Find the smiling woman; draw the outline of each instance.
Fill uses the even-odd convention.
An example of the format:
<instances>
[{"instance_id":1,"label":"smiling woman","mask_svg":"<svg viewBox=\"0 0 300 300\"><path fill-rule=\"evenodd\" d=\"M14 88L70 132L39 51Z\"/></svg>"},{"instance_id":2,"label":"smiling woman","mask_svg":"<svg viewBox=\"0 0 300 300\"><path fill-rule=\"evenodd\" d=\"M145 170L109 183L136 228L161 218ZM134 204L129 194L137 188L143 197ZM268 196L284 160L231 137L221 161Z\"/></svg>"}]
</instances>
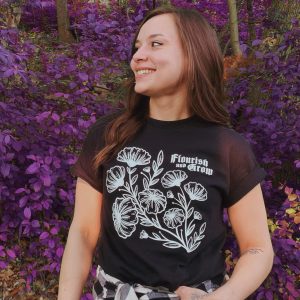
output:
<instances>
[{"instance_id":1,"label":"smiling woman","mask_svg":"<svg viewBox=\"0 0 300 300\"><path fill-rule=\"evenodd\" d=\"M243 137L229 127L229 117L224 105L223 60L215 32L199 12L193 10L168 7L161 7L150 12L139 27L133 41L131 62L132 76L128 85L128 95L125 109L101 118L90 129L79 157L72 171L77 177L75 211L62 264L58 299L79 299L82 287L86 279L92 256L99 238L97 250L97 279L93 288L94 299L116 299L125 300L148 299L175 299L188 300L195 299L234 300L246 299L262 282L271 269L273 256L263 199L259 183L263 180L265 173L257 163L250 146ZM221 217L224 207L227 211L240 248L241 256L230 279L225 274L223 246L226 238L226 227ZM76 271L74 276L74 259Z\"/></svg>"},{"instance_id":2,"label":"smiling woman","mask_svg":"<svg viewBox=\"0 0 300 300\"><path fill-rule=\"evenodd\" d=\"M151 103L150 107L156 110L158 104L164 101L160 96L169 97L173 97L175 101L186 103L186 86L180 83L180 78L183 74L184 59L184 55L180 40L172 14L162 14L154 17L148 20L141 29L135 44L135 52L131 61L131 67L135 74L136 81L135 88L135 92L145 95L150 96ZM154 28L160 28L160 33L153 33Z\"/></svg>"}]
</instances>

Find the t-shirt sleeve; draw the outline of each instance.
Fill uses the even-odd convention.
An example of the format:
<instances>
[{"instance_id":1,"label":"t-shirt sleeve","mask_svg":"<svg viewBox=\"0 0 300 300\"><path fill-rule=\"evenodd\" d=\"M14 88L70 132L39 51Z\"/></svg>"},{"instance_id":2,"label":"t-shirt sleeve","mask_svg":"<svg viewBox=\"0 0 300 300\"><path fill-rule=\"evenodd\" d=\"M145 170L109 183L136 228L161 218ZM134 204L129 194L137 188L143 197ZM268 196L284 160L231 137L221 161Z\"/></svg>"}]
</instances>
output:
<instances>
[{"instance_id":1,"label":"t-shirt sleeve","mask_svg":"<svg viewBox=\"0 0 300 300\"><path fill-rule=\"evenodd\" d=\"M228 191L228 195L224 201L224 206L227 207L231 206L237 202L245 195L265 178L266 174L265 170L261 168L257 161L252 149L248 141L244 137L239 134L235 132L231 139L229 143L228 162L228 170L229 168L228 176L229 176L228 180L229 186Z\"/></svg>"},{"instance_id":2,"label":"t-shirt sleeve","mask_svg":"<svg viewBox=\"0 0 300 300\"><path fill-rule=\"evenodd\" d=\"M104 147L104 129L103 123L101 119L98 119L89 129L87 135L83 143L82 149L76 162L71 168L71 173L73 176L80 177L88 183L99 192L103 193L103 182L102 184L103 176L103 167L101 166L96 170L94 170L93 165L95 155Z\"/></svg>"}]
</instances>

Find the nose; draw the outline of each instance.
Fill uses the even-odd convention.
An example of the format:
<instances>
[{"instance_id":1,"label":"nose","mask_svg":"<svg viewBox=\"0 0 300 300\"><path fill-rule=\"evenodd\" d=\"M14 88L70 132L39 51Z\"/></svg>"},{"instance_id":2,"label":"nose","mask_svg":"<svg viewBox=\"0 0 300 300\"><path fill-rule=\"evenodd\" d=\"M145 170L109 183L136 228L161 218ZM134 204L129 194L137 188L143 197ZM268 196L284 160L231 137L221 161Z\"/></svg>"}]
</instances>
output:
<instances>
[{"instance_id":1,"label":"nose","mask_svg":"<svg viewBox=\"0 0 300 300\"><path fill-rule=\"evenodd\" d=\"M132 60L135 62L137 62L141 60L146 60L148 55L147 56L147 52L143 47L139 47L141 48L138 48L132 57Z\"/></svg>"}]
</instances>

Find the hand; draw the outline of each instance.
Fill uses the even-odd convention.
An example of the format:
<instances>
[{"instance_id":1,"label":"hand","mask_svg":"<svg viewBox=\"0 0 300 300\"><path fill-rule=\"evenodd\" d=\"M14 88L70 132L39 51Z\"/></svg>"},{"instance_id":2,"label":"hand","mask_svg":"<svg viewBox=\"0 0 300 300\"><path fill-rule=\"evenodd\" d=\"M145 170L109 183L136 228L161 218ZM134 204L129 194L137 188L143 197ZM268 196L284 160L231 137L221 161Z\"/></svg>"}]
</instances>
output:
<instances>
[{"instance_id":1,"label":"hand","mask_svg":"<svg viewBox=\"0 0 300 300\"><path fill-rule=\"evenodd\" d=\"M211 299L209 294L200 289L192 288L185 286L181 286L175 290L175 292L180 298L180 300L199 300L203 299L207 300Z\"/></svg>"}]
</instances>

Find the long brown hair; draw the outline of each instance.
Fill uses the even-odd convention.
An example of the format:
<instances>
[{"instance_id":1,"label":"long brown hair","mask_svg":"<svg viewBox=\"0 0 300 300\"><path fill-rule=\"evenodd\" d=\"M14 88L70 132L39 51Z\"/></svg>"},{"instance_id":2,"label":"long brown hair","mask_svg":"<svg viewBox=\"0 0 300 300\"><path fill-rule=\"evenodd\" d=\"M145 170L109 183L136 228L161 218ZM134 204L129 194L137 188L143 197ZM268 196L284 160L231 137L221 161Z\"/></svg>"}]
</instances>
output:
<instances>
[{"instance_id":1,"label":"long brown hair","mask_svg":"<svg viewBox=\"0 0 300 300\"><path fill-rule=\"evenodd\" d=\"M223 65L223 56L218 41L216 33L203 16L195 10L189 9L179 8L171 6L163 6L150 11L139 26L134 38L131 51L131 58L135 52L135 42L143 24L153 17L159 15L168 13L172 14L177 28L185 56L185 65L182 75L181 80L187 83L188 96L187 94L189 111L207 121L227 126L229 123L229 115L225 107L224 81L223 74L224 70ZM126 87L128 89L124 112L106 126L105 137L106 146L95 156L94 165L96 169L102 164L110 160L122 147L127 142L135 136L143 126L149 116L149 97L138 93L134 92L135 82L134 73L131 71Z\"/></svg>"}]
</instances>

